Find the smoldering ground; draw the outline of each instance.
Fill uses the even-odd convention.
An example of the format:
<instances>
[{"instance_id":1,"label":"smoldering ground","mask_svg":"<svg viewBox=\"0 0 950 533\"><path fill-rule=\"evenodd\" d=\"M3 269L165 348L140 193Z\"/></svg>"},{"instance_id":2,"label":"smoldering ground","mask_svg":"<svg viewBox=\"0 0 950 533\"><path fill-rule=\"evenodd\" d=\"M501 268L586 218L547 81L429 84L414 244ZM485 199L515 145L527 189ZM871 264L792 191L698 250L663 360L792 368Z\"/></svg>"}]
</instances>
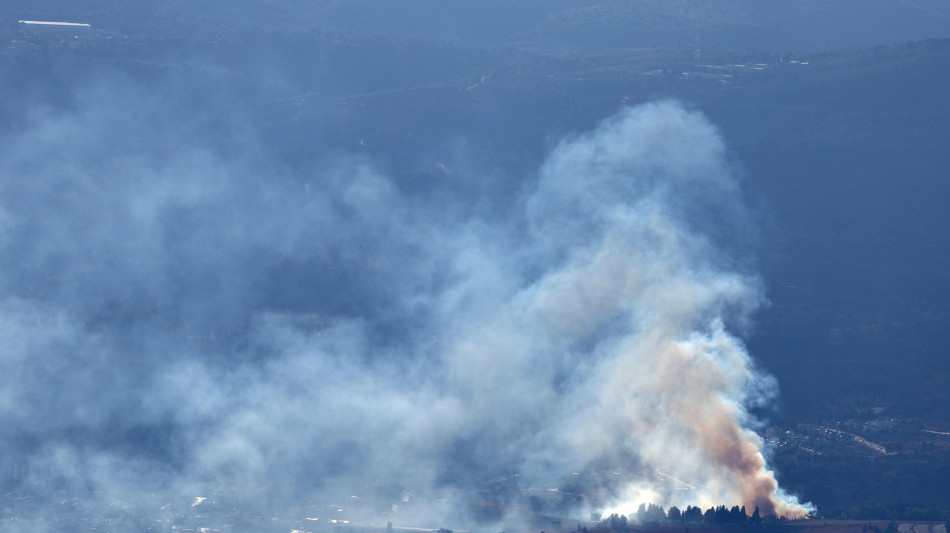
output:
<instances>
[{"instance_id":1,"label":"smoldering ground","mask_svg":"<svg viewBox=\"0 0 950 533\"><path fill-rule=\"evenodd\" d=\"M756 371L738 336L763 300L761 284L741 252L749 220L721 135L702 115L669 101L622 110L593 129L558 143L503 216L457 205L494 199L436 198L386 172L382 153L358 157L337 152L313 158L305 171L283 159L228 100L197 104L131 82L111 81L76 89L69 107L36 105L6 133L0 150L0 341L0 408L4 491L34 499L19 511L39 515L115 515L170 528L168 502L207 496L251 513L307 513L362 522L476 527L503 519L504 504L517 509L523 489L570 478L571 473L607 469L646 473L644 478L602 483L611 499L581 504L590 507L637 505L641 496L666 505L729 503L760 506L764 512L797 513L803 507L777 489L747 409L771 400L776 382ZM471 505L469 490L517 473L522 483L486 514ZM655 481L655 471L692 487L685 493ZM43 499L42 494L72 495L67 500Z\"/></svg>"}]
</instances>

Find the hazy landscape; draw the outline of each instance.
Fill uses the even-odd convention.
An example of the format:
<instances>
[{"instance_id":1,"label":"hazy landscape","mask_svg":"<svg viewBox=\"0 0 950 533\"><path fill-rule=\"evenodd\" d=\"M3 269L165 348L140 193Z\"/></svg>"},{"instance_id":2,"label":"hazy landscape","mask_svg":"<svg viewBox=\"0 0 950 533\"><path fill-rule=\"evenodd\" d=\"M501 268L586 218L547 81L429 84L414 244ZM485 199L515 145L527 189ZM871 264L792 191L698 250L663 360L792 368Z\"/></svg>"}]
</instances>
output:
<instances>
[{"instance_id":1,"label":"hazy landscape","mask_svg":"<svg viewBox=\"0 0 950 533\"><path fill-rule=\"evenodd\" d=\"M346 533L624 531L766 529L808 533L945 533L950 513L950 142L950 5L940 1L560 1L313 0L13 2L0 5L0 493L0 531L294 531Z\"/></svg>"}]
</instances>

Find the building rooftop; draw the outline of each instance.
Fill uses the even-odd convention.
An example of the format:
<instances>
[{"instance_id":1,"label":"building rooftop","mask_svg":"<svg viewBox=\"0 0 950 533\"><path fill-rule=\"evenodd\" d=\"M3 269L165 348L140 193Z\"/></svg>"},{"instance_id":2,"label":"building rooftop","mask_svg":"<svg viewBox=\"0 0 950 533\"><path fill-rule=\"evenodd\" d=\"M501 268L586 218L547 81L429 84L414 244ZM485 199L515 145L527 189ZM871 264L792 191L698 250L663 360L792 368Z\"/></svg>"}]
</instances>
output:
<instances>
[{"instance_id":1,"label":"building rooftop","mask_svg":"<svg viewBox=\"0 0 950 533\"><path fill-rule=\"evenodd\" d=\"M86 23L63 22L45 21L40 21L20 20L19 23L28 25L51 26L79 27L85 27L87 28L91 26Z\"/></svg>"}]
</instances>

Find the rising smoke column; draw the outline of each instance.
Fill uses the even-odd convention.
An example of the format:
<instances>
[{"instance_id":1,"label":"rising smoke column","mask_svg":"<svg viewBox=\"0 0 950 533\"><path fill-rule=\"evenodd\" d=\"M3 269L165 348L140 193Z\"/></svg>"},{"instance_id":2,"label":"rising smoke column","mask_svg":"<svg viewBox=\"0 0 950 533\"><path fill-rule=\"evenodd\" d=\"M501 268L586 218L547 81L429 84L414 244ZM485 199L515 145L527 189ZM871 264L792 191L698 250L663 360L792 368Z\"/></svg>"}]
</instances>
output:
<instances>
[{"instance_id":1,"label":"rising smoke column","mask_svg":"<svg viewBox=\"0 0 950 533\"><path fill-rule=\"evenodd\" d=\"M557 409L544 415L547 421L526 460L529 469L578 468L605 460L623 465L623 458L689 483L694 488L686 497L637 483L627 489L632 498L650 495L664 505L740 503L750 509L758 505L763 514L802 515L806 509L779 491L774 476L766 467L759 437L746 426L753 422L745 408L768 401L775 392L775 380L756 371L741 341L726 330L725 324L741 328L763 300L760 281L743 267L748 218L719 133L704 118L671 102L626 109L589 132L561 142L542 168L538 185L525 205L535 254L544 265L552 266L514 297L484 335L532 339L527 346L503 353L506 361L526 359L525 368L549 378Z\"/></svg>"},{"instance_id":2,"label":"rising smoke column","mask_svg":"<svg viewBox=\"0 0 950 533\"><path fill-rule=\"evenodd\" d=\"M722 139L705 117L668 102L623 110L591 131L563 140L529 181L511 214L457 215L449 205L401 185L363 158L339 158L302 178L285 171L272 146L240 138L241 151L218 151L218 127L206 131L160 92L113 83L83 96L73 111L41 114L0 146L0 345L0 416L4 489L17 494L59 489L86 495L76 514L124 513L139 521L155 515L169 501L227 494L243 508L274 513L297 504L345 507L337 516L378 525L382 508L399 524L468 526L464 489L518 471L525 485L547 486L573 473L602 467L656 470L693 486L687 495L644 480L622 488L618 506L740 503L785 515L803 508L777 490L746 409L774 396L775 381L758 373L737 336L763 300L761 284L746 262L750 223ZM408 486L407 493L452 495L423 502L370 497L368 486ZM232 102L223 101L221 115L230 117ZM41 516L64 512L53 503Z\"/></svg>"}]
</instances>

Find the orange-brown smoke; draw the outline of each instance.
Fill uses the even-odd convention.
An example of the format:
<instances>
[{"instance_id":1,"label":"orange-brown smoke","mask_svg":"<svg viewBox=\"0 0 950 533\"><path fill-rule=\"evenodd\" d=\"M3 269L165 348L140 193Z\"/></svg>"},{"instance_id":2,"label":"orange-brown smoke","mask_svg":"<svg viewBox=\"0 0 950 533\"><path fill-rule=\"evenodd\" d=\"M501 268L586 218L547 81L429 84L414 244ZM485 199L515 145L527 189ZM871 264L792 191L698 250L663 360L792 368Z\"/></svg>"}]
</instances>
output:
<instances>
[{"instance_id":1,"label":"orange-brown smoke","mask_svg":"<svg viewBox=\"0 0 950 533\"><path fill-rule=\"evenodd\" d=\"M555 250L568 249L567 261L522 293L520 316L529 317L530 325L506 321L520 332L540 330L559 347L595 344L578 365L592 380L563 402L574 415L570 419L573 450L590 463L608 458L620 468L630 460L630 471L653 472L679 482L678 489L655 479L634 480L619 508L634 509L642 502L629 499L650 497L659 505L744 505L750 513L757 505L762 515L803 515L808 509L781 491L763 456L762 444L746 406L763 404L775 396L776 380L757 371L741 340L728 327L744 325L764 299L759 278L741 270L712 237L727 214L742 222L743 205L718 132L700 115L668 102L623 111L591 132L560 144L543 169L539 185L529 205L539 241Z\"/></svg>"}]
</instances>

